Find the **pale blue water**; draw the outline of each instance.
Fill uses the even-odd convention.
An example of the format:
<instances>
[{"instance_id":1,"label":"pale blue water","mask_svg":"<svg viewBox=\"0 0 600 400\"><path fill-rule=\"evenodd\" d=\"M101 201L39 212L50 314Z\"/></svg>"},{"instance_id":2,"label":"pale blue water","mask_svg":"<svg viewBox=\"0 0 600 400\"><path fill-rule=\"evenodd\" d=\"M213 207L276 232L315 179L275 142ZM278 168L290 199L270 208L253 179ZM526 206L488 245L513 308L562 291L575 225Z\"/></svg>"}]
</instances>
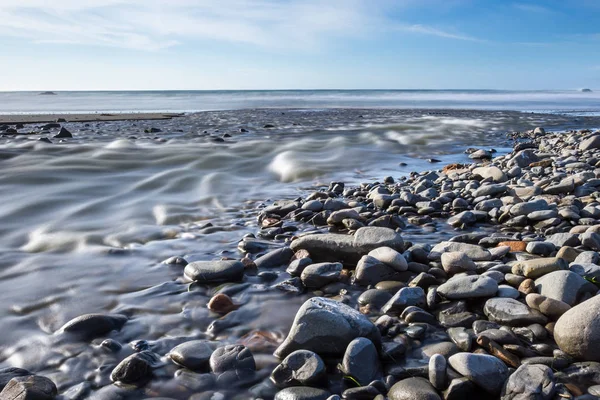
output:
<instances>
[{"instance_id":1,"label":"pale blue water","mask_svg":"<svg viewBox=\"0 0 600 400\"><path fill-rule=\"evenodd\" d=\"M486 90L285 90L283 91L170 91L56 92L58 95L41 95L37 92L0 92L0 114L27 113L54 113L99 112L134 112L138 111L181 112L259 108L306 108L310 109L333 108L396 108L506 110L529 112L564 113L583 115L600 115L600 91L586 92L576 91L508 91Z\"/></svg>"}]
</instances>

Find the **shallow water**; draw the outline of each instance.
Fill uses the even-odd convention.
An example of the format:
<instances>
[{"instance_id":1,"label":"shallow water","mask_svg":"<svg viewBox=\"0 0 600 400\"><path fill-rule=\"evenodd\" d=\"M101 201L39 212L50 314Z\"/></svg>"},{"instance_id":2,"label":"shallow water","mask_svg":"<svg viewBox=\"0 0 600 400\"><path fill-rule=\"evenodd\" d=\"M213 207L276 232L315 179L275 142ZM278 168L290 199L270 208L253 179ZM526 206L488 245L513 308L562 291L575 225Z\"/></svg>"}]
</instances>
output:
<instances>
[{"instance_id":1,"label":"shallow water","mask_svg":"<svg viewBox=\"0 0 600 400\"><path fill-rule=\"evenodd\" d=\"M96 389L107 385L111 368L132 349L110 356L85 343L63 343L53 333L71 318L90 312L116 312L128 315L130 320L114 338L124 344L136 340L156 341L155 350L164 354L179 342L212 334L230 344L255 330L266 331L281 339L304 297L286 297L259 277L248 277L247 285L230 289L243 307L229 316L231 327L208 331L209 325L217 318L205 308L215 287L189 287L182 279L182 269L160 263L172 255L184 256L188 261L242 256L236 245L245 233L256 232L256 208L274 199L293 198L335 180L350 184L406 175L411 171L432 168L429 157L443 161L435 167L454 162L469 162L463 149L474 146L506 151L510 144L505 133L541 125L550 130L600 126L598 118L504 112L395 110L285 110L212 111L166 121L150 121L64 124L76 137L51 144L39 142L40 134L2 137L0 143L0 366L24 367L51 377L62 391L86 380ZM165 383L147 388L145 394L187 398L188 393L172 380L176 367L167 364L159 373ZM438 241L453 234L447 230L432 234L414 233L419 241ZM273 345L256 354L261 364L271 366ZM162 132L146 134L143 129L157 127ZM26 126L21 132L38 131L34 126ZM222 143L213 141L229 133ZM284 272L274 282L285 279Z\"/></svg>"}]
</instances>

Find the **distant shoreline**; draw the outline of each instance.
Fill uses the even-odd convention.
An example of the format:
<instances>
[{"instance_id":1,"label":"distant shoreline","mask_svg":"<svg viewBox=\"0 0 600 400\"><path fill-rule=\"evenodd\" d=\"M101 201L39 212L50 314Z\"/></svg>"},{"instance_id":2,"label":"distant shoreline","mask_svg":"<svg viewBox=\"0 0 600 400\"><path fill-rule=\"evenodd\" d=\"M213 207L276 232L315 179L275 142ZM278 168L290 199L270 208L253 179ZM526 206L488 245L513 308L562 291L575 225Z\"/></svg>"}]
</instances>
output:
<instances>
[{"instance_id":1,"label":"distant shoreline","mask_svg":"<svg viewBox=\"0 0 600 400\"><path fill-rule=\"evenodd\" d=\"M59 119L63 119L69 122L85 122L108 121L143 120L165 120L175 118L183 115L183 113L127 113L80 113L76 114L62 113L40 114L0 114L0 124L20 124L43 123L48 123L55 122Z\"/></svg>"}]
</instances>

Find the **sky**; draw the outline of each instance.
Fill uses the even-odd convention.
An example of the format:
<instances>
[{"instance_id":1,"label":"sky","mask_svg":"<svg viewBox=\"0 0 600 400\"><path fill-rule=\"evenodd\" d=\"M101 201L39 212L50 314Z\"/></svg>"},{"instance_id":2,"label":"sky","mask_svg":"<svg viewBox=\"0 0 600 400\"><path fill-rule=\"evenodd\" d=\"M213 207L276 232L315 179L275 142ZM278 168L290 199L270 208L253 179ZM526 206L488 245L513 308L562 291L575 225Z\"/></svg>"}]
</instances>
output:
<instances>
[{"instance_id":1,"label":"sky","mask_svg":"<svg viewBox=\"0 0 600 400\"><path fill-rule=\"evenodd\" d=\"M520 90L600 88L600 0L249 0L0 0L0 90L150 90L289 89L510 89Z\"/></svg>"}]
</instances>

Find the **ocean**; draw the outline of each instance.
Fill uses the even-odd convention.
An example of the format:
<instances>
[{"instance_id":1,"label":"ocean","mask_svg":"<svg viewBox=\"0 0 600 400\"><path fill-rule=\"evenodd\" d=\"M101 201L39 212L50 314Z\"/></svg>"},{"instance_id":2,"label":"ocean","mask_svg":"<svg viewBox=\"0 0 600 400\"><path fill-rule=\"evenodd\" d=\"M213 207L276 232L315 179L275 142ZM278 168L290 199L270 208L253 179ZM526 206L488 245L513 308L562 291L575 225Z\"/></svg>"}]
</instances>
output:
<instances>
[{"instance_id":1,"label":"ocean","mask_svg":"<svg viewBox=\"0 0 600 400\"><path fill-rule=\"evenodd\" d=\"M0 92L0 114L31 113L122 112L187 112L260 108L304 108L308 109L333 108L396 108L504 110L547 113L566 113L582 115L596 114L600 112L600 91L584 92L579 90L561 91L554 90L534 91L474 90L266 90L262 91L70 91L58 92L54 95L42 95L38 92Z\"/></svg>"}]
</instances>

